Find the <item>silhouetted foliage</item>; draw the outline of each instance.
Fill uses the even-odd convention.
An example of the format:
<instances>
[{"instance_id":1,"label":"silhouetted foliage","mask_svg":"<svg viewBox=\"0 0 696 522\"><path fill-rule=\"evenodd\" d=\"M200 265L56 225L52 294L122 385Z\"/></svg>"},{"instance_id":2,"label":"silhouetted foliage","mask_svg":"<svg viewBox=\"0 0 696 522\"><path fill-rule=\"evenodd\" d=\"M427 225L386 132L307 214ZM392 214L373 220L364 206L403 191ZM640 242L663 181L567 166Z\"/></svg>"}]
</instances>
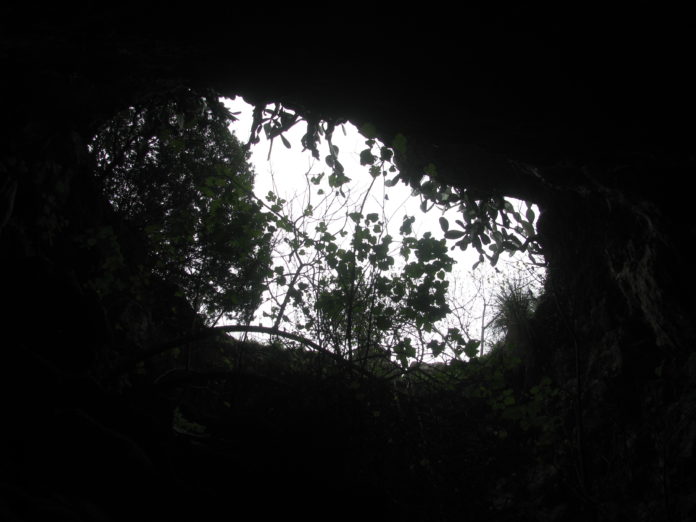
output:
<instances>
[{"instance_id":1,"label":"silhouetted foliage","mask_svg":"<svg viewBox=\"0 0 696 522\"><path fill-rule=\"evenodd\" d=\"M180 287L193 307L205 314L208 322L214 323L223 315L248 320L258 305L269 262L269 236L265 232L266 218L251 196L254 174L244 149L227 127L234 118L213 93L196 93L183 88L175 92L153 97L120 113L102 127L91 144L97 171L106 195L116 211L146 234L148 241L148 260L156 274Z\"/></svg>"}]
</instances>

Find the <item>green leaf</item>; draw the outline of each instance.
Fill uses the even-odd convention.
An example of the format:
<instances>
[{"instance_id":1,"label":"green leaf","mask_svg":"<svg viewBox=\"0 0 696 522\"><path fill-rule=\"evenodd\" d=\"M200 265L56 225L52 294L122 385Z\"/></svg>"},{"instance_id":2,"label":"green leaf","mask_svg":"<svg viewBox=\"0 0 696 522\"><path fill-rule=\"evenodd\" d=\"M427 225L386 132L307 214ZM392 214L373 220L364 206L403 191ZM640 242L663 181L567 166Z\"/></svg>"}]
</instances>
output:
<instances>
[{"instance_id":1,"label":"green leaf","mask_svg":"<svg viewBox=\"0 0 696 522\"><path fill-rule=\"evenodd\" d=\"M399 180L399 176L398 175L396 176L390 180L386 180L383 184L387 187L391 187L396 185Z\"/></svg>"},{"instance_id":2,"label":"green leaf","mask_svg":"<svg viewBox=\"0 0 696 522\"><path fill-rule=\"evenodd\" d=\"M334 188L338 188L351 180L341 172L336 172L329 175L328 180L329 186Z\"/></svg>"},{"instance_id":3,"label":"green leaf","mask_svg":"<svg viewBox=\"0 0 696 522\"><path fill-rule=\"evenodd\" d=\"M415 221L415 217L411 216L411 217L405 215L402 224L400 228L400 233L403 235L408 235L412 233L412 225Z\"/></svg>"},{"instance_id":4,"label":"green leaf","mask_svg":"<svg viewBox=\"0 0 696 522\"><path fill-rule=\"evenodd\" d=\"M377 316L375 319L375 326L380 330L387 330L392 326L392 322L390 318L385 316Z\"/></svg>"},{"instance_id":5,"label":"green leaf","mask_svg":"<svg viewBox=\"0 0 696 522\"><path fill-rule=\"evenodd\" d=\"M452 195L451 190L449 187L445 187L442 191L443 192L439 192L437 196L440 201L445 202L449 201L451 199Z\"/></svg>"},{"instance_id":6,"label":"green leaf","mask_svg":"<svg viewBox=\"0 0 696 522\"><path fill-rule=\"evenodd\" d=\"M362 215L360 212L354 212L347 215L351 218L356 224L359 223L363 216Z\"/></svg>"},{"instance_id":7,"label":"green leaf","mask_svg":"<svg viewBox=\"0 0 696 522\"><path fill-rule=\"evenodd\" d=\"M289 141L281 134L280 137L282 142L286 148L290 149L291 147L291 145Z\"/></svg>"},{"instance_id":8,"label":"green leaf","mask_svg":"<svg viewBox=\"0 0 696 522\"><path fill-rule=\"evenodd\" d=\"M532 208L529 208L526 212L526 216L529 222L532 223L533 223L536 216Z\"/></svg>"},{"instance_id":9,"label":"green leaf","mask_svg":"<svg viewBox=\"0 0 696 522\"><path fill-rule=\"evenodd\" d=\"M369 139L375 139L377 136L377 132L375 126L368 122L362 125L359 129L359 132L365 137Z\"/></svg>"},{"instance_id":10,"label":"green leaf","mask_svg":"<svg viewBox=\"0 0 696 522\"><path fill-rule=\"evenodd\" d=\"M466 343L465 347L464 347L463 351L466 356L470 358L476 357L478 354L478 349L480 345L480 341L472 339Z\"/></svg>"},{"instance_id":11,"label":"green leaf","mask_svg":"<svg viewBox=\"0 0 696 522\"><path fill-rule=\"evenodd\" d=\"M437 170L436 166L432 163L427 164L424 169L425 174L426 174L431 177L435 177L437 174Z\"/></svg>"},{"instance_id":12,"label":"green leaf","mask_svg":"<svg viewBox=\"0 0 696 522\"><path fill-rule=\"evenodd\" d=\"M438 342L434 340L428 343L428 347L429 347L433 355L433 356L437 357L438 356L444 351L445 347L444 343Z\"/></svg>"},{"instance_id":13,"label":"green leaf","mask_svg":"<svg viewBox=\"0 0 696 522\"><path fill-rule=\"evenodd\" d=\"M455 243L455 244L452 248L451 246L452 251L456 246L462 250L466 250L471 242L467 239L469 238L465 238Z\"/></svg>"},{"instance_id":14,"label":"green leaf","mask_svg":"<svg viewBox=\"0 0 696 522\"><path fill-rule=\"evenodd\" d=\"M525 222L523 222L522 225L524 229L525 235L527 237L531 237L535 235L535 232L534 227L531 223Z\"/></svg>"},{"instance_id":15,"label":"green leaf","mask_svg":"<svg viewBox=\"0 0 696 522\"><path fill-rule=\"evenodd\" d=\"M370 149L366 149L360 152L360 164L363 165L371 165L375 162L375 158L373 154L371 153Z\"/></svg>"},{"instance_id":16,"label":"green leaf","mask_svg":"<svg viewBox=\"0 0 696 522\"><path fill-rule=\"evenodd\" d=\"M445 234L445 238L450 239L458 239L464 236L465 235L465 231L455 230L448 230Z\"/></svg>"},{"instance_id":17,"label":"green leaf","mask_svg":"<svg viewBox=\"0 0 696 522\"><path fill-rule=\"evenodd\" d=\"M395 151L401 154L405 154L407 149L407 141L406 137L402 134L398 133L392 141L392 145Z\"/></svg>"},{"instance_id":18,"label":"green leaf","mask_svg":"<svg viewBox=\"0 0 696 522\"><path fill-rule=\"evenodd\" d=\"M448 220L444 217L440 217L439 220L440 225L443 232L447 233L449 228L449 224Z\"/></svg>"}]
</instances>

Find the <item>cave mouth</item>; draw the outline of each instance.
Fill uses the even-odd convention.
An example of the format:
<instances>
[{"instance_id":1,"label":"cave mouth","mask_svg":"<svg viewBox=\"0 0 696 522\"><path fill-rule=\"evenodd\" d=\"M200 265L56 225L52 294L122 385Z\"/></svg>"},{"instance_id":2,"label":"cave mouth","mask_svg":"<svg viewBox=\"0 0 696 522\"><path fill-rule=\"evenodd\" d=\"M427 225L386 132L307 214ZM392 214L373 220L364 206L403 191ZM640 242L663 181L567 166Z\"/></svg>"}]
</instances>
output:
<instances>
[{"instance_id":1,"label":"cave mouth","mask_svg":"<svg viewBox=\"0 0 696 522\"><path fill-rule=\"evenodd\" d=\"M532 401L524 386L537 385L544 401L557 391L552 382L523 374L521 341L532 321L543 279L543 255L533 249L538 210L533 204L499 197L483 201L438 182L435 165L416 180L402 180L395 158L406 149L405 137L386 147L365 124L359 130L348 123L315 122L320 141L307 136L311 123L282 127L294 118L279 106L247 108L259 142L229 133L230 105L220 98L180 95L180 99L163 97L143 107L132 107L110 119L90 141L99 187L109 209L107 223L88 229L76 239L79 250L101 268L88 275L84 285L96 294L112 320L120 354L134 358L118 368L118 392L141 404L152 390L162 403L144 409L160 416L161 430L180 445L163 461L176 464L175 479L188 487L193 483L222 503L231 487L250 497L260 466L273 471L273 483L285 501L300 497L308 487L319 495L321 505L340 505L346 494L381 505L385 512L410 513L419 507L402 493L408 487L428 499L444 487L450 498L458 498L458 484L475 482L469 468L442 463L462 458L461 436L482 455L470 460L479 466L506 448L509 441L547 423L549 416L537 415L523 428L503 417L517 402ZM461 513L459 500L447 505L429 499L424 505ZM303 146L311 151L299 163L282 155ZM479 410L495 419L472 429L465 417L481 418ZM506 274L524 256L531 264ZM229 476L230 466L240 469L241 479ZM373 465L384 458L384 470L376 474ZM475 252L472 258L455 258L461 252ZM435 468L446 480L432 479ZM259 189L262 177L271 185Z\"/></svg>"},{"instance_id":2,"label":"cave mouth","mask_svg":"<svg viewBox=\"0 0 696 522\"><path fill-rule=\"evenodd\" d=\"M517 315L530 315L543 290L545 262L535 234L540 209L530 202L501 197L478 201L466 191L437 182L437 166L430 164L418 180L405 180L396 163L407 148L407 137L401 136L386 147L368 122L359 129L349 122L309 121L278 103L252 106L239 97L231 100L184 89L155 97L116 115L93 137L89 149L95 158L98 179L112 208L142 234L154 252L149 261L154 273L173 285L207 327L226 327L237 339L264 341L269 336L288 347L313 347L350 358L359 350L385 351L402 366L472 359L504 344L512 307L522 307ZM103 231L85 239L89 246L105 240ZM98 292L108 292L103 280L89 281Z\"/></svg>"}]
</instances>

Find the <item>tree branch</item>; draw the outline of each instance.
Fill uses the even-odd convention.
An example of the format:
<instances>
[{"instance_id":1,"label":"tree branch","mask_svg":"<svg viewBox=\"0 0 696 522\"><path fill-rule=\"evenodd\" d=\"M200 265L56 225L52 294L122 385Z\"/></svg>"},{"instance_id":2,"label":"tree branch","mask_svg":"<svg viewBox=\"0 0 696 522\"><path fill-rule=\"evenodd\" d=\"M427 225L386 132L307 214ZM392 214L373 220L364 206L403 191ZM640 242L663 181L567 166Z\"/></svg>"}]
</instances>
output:
<instances>
[{"instance_id":1,"label":"tree branch","mask_svg":"<svg viewBox=\"0 0 696 522\"><path fill-rule=\"evenodd\" d=\"M157 345L119 364L113 372L113 376L118 376L130 370L139 363L165 352L185 344L201 341L215 336L221 333L236 332L263 333L282 337L296 341L317 351L352 369L361 374L373 377L371 373L347 361L338 355L322 347L318 344L300 335L271 327L247 325L224 325L200 330Z\"/></svg>"}]
</instances>

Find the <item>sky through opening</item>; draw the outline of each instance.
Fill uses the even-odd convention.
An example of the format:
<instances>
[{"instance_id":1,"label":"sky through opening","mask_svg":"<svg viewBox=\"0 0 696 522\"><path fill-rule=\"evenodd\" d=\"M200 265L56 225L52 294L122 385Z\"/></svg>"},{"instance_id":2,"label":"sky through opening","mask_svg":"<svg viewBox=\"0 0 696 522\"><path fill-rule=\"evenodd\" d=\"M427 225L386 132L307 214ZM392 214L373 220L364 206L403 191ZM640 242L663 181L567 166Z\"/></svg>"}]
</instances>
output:
<instances>
[{"instance_id":1,"label":"sky through opening","mask_svg":"<svg viewBox=\"0 0 696 522\"><path fill-rule=\"evenodd\" d=\"M331 170L323 161L314 159L309 151L301 151L301 137L306 133L306 123L301 121L283 134L285 140L275 139L272 143L261 133L259 142L251 147L251 162L256 172L254 193L269 205L274 203L272 193L284 200L284 210L291 219L301 218L303 210L312 204L315 214L323 217L334 226L345 226L350 212L375 213L385 225L382 233L397 237L404 216L414 217L413 230L417 238L428 232L438 239L445 237L439 221L442 216L453 223L462 216L455 207L445 211L435 207L426 212L421 211L421 199L413 195L411 188L400 182L393 186L384 186L387 179L380 176L373 183L367 167L360 164L360 152L365 149L365 137L349 122L334 131L332 143L338 147L340 160L350 181L342 187L345 198L330 191L325 184L314 185L309 180ZM484 351L488 351L501 334L490 328L496 315L495 296L506 281L516 281L535 295L539 294L543 285L544 268L530 262L526 253L502 254L496 268L485 262L472 269L479 259L479 254L471 247L464 251L451 247L456 241L448 241L449 255L457 262L447 277L452 311L440 327L454 326L465 332L468 338L477 339L484 337ZM225 99L224 103L239 119L230 127L242 143L247 142L252 124L253 107L238 96L235 100ZM273 304L267 294L265 302L255 315L254 324L270 326L269 312ZM279 243L274 252L274 265L291 269L289 255ZM281 321L279 325L282 329L289 329L295 319L292 310L288 310L288 321ZM506 197L518 211L523 213L527 206L525 202ZM329 146L323 142L320 146L320 157L325 157ZM452 355L443 352L441 360L448 360ZM534 214L538 216L538 208L532 206ZM425 357L426 362L433 362L432 357ZM268 292L282 291L276 287Z\"/></svg>"}]
</instances>

